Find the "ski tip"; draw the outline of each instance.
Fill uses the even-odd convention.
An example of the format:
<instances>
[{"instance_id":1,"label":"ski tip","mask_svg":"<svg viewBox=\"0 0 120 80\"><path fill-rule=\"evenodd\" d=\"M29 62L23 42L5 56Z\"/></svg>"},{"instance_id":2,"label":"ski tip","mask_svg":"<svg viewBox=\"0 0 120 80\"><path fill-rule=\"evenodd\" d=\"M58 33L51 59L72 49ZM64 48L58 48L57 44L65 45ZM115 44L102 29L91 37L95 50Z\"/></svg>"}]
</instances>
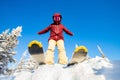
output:
<instances>
[{"instance_id":1,"label":"ski tip","mask_svg":"<svg viewBox=\"0 0 120 80\"><path fill-rule=\"evenodd\" d=\"M83 52L88 52L88 49L84 46L80 46L78 47L73 51L75 52L77 52L81 49L85 51Z\"/></svg>"},{"instance_id":2,"label":"ski tip","mask_svg":"<svg viewBox=\"0 0 120 80\"><path fill-rule=\"evenodd\" d=\"M37 41L38 40L35 40L31 41L28 45L28 47L30 47L34 44L36 44L40 47L42 47L42 46L41 42Z\"/></svg>"}]
</instances>

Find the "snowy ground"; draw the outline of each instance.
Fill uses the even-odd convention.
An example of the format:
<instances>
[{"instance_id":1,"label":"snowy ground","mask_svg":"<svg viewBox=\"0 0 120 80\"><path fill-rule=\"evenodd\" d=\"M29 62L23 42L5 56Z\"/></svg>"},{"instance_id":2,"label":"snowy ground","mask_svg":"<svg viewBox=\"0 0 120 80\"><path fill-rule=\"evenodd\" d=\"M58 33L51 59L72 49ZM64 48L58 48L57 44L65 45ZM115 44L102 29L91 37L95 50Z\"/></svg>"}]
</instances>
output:
<instances>
[{"instance_id":1,"label":"snowy ground","mask_svg":"<svg viewBox=\"0 0 120 80\"><path fill-rule=\"evenodd\" d=\"M107 68L104 70L104 74L107 79L108 80L119 80L120 78L120 60L116 60L111 62L113 64L113 68Z\"/></svg>"},{"instance_id":2,"label":"snowy ground","mask_svg":"<svg viewBox=\"0 0 120 80\"><path fill-rule=\"evenodd\" d=\"M2 76L1 75L0 80L107 80L103 70L106 68L107 69L112 68L112 64L110 62L107 58L95 57L97 58L92 58L88 60L85 61L85 62L77 64L73 66L67 67L65 67L65 65L56 64L54 65L45 65L39 66L39 68L33 72L26 71L16 72L10 77ZM111 78L110 80L112 80Z\"/></svg>"}]
</instances>

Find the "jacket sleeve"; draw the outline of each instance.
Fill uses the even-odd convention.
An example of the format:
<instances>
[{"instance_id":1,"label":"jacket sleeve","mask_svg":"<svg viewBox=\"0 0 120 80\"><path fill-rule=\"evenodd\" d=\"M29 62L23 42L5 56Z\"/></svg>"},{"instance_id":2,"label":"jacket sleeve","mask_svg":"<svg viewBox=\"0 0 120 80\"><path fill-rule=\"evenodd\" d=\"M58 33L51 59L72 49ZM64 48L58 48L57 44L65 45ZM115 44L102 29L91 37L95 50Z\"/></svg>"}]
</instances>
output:
<instances>
[{"instance_id":1,"label":"jacket sleeve","mask_svg":"<svg viewBox=\"0 0 120 80\"><path fill-rule=\"evenodd\" d=\"M43 30L39 31L38 34L43 34L47 32L51 29L51 25L49 26Z\"/></svg>"},{"instance_id":2,"label":"jacket sleeve","mask_svg":"<svg viewBox=\"0 0 120 80\"><path fill-rule=\"evenodd\" d=\"M72 36L73 36L73 33L68 30L68 29L63 26L63 30L68 34Z\"/></svg>"}]
</instances>

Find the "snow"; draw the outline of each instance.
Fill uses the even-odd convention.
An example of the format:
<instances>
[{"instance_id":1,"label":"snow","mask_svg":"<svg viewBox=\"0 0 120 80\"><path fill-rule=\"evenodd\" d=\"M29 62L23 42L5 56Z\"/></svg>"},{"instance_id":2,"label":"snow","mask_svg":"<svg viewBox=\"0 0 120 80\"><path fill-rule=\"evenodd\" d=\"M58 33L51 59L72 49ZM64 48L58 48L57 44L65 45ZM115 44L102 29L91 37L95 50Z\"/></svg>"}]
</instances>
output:
<instances>
[{"instance_id":1,"label":"snow","mask_svg":"<svg viewBox=\"0 0 120 80\"><path fill-rule=\"evenodd\" d=\"M10 77L9 80L105 80L106 80L106 79L105 75L101 71L105 69L103 68L112 68L112 64L110 62L107 58L104 58L96 56L95 58L92 58L85 61L81 63L74 65L75 66L66 67L66 65L55 64L53 65L42 65L37 68L39 69L35 69L37 70L31 72L29 71L24 70L20 72L16 72L12 75L10 76L14 77L10 79ZM6 79L3 79L3 77L2 78L2 79L0 78L0 80L6 80L8 80L8 78L4 77Z\"/></svg>"},{"instance_id":2,"label":"snow","mask_svg":"<svg viewBox=\"0 0 120 80\"><path fill-rule=\"evenodd\" d=\"M31 72L23 71L22 72L16 73L13 75L16 76L15 79L12 80L31 80L31 74L32 76Z\"/></svg>"}]
</instances>

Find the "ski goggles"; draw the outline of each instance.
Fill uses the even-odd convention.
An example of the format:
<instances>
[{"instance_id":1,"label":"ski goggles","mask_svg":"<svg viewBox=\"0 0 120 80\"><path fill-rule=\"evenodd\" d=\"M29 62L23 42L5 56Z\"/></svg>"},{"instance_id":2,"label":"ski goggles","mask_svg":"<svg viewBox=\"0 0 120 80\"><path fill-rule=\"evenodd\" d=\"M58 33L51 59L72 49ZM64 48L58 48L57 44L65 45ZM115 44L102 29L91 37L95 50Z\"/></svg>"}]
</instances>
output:
<instances>
[{"instance_id":1,"label":"ski goggles","mask_svg":"<svg viewBox=\"0 0 120 80\"><path fill-rule=\"evenodd\" d=\"M54 21L60 21L61 20L60 16L54 16L53 20L54 18Z\"/></svg>"}]
</instances>

